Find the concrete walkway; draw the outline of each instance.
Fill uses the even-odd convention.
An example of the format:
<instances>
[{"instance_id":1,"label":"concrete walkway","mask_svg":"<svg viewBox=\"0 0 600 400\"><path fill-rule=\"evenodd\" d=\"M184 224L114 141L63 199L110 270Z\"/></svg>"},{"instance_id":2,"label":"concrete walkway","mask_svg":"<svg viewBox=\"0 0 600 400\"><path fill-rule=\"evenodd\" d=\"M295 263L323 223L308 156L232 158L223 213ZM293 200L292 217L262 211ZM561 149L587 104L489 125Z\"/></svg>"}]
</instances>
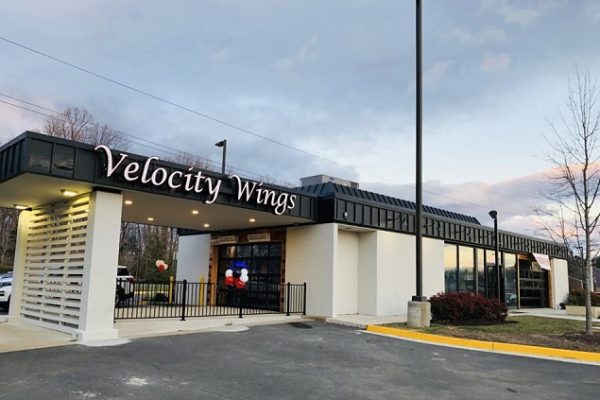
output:
<instances>
[{"instance_id":1,"label":"concrete walkway","mask_svg":"<svg viewBox=\"0 0 600 400\"><path fill-rule=\"evenodd\" d=\"M178 319L150 319L128 320L118 320L115 325L119 332L119 337L129 339L143 337L168 335L182 333L189 333L195 331L205 331L230 326L251 326L256 325L279 324L307 320L307 317L299 315L286 316L282 314L265 314L263 315L249 315L241 318L233 316L219 317L207 317L187 318L185 322Z\"/></svg>"},{"instance_id":2,"label":"concrete walkway","mask_svg":"<svg viewBox=\"0 0 600 400\"><path fill-rule=\"evenodd\" d=\"M566 310L546 308L534 308L530 309L509 310L509 316L534 316L550 318L565 319L570 320L585 321L585 316L569 315L566 312ZM593 319L594 329L600 329L600 319Z\"/></svg>"},{"instance_id":3,"label":"concrete walkway","mask_svg":"<svg viewBox=\"0 0 600 400\"><path fill-rule=\"evenodd\" d=\"M119 331L119 339L130 339L144 337L160 336L223 329L233 329L245 326L280 324L294 322L308 321L309 319L299 315L287 316L280 314L267 314L265 315L257 315L245 316L241 319L237 317L206 317L188 318L185 322L178 319L158 319L120 320L114 325ZM37 326L23 321L10 321L2 315L0 321L0 353L52 347L81 343L72 335ZM127 341L112 340L114 341L97 341L97 345L111 345L123 343ZM95 342L89 342L85 345L94 345Z\"/></svg>"},{"instance_id":4,"label":"concrete walkway","mask_svg":"<svg viewBox=\"0 0 600 400\"><path fill-rule=\"evenodd\" d=\"M62 346L77 343L72 335L67 334L23 322L14 322L4 319L0 324L0 353L25 350L51 347Z\"/></svg>"}]
</instances>

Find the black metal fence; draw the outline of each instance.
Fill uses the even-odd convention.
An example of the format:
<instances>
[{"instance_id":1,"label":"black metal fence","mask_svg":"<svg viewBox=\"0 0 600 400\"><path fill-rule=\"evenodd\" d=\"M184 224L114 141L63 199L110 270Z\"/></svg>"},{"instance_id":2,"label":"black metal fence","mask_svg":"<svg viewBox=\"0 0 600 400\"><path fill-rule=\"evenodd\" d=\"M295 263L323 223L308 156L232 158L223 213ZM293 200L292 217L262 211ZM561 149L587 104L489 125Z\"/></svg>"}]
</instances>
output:
<instances>
[{"instance_id":1,"label":"black metal fence","mask_svg":"<svg viewBox=\"0 0 600 400\"><path fill-rule=\"evenodd\" d=\"M297 314L306 314L306 284L269 284L249 281L244 289L240 290L212 283L180 281L160 282L132 282L122 279L117 279L114 319L125 319L178 318L182 320L189 317L239 316L248 315L286 313L286 315Z\"/></svg>"}]
</instances>

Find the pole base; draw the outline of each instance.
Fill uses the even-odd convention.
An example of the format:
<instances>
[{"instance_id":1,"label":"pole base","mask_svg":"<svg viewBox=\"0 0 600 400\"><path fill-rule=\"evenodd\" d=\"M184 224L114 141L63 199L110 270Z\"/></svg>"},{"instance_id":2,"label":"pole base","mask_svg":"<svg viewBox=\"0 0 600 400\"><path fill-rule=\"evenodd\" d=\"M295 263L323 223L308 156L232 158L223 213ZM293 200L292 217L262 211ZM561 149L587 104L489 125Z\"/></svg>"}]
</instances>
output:
<instances>
[{"instance_id":1,"label":"pole base","mask_svg":"<svg viewBox=\"0 0 600 400\"><path fill-rule=\"evenodd\" d=\"M431 304L426 301L409 301L408 304L407 323L408 327L417 327L415 328L429 327L431 319Z\"/></svg>"}]
</instances>

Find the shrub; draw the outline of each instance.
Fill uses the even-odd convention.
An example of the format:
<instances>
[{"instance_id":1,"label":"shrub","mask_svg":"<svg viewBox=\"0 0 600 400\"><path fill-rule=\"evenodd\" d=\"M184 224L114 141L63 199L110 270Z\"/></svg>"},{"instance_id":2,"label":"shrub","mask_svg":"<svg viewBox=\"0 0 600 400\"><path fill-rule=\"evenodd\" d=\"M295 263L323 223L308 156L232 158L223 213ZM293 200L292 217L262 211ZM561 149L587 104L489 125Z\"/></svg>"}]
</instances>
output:
<instances>
[{"instance_id":1,"label":"shrub","mask_svg":"<svg viewBox=\"0 0 600 400\"><path fill-rule=\"evenodd\" d=\"M570 292L567 298L567 305L585 306L585 293L582 289L577 289ZM591 298L592 302L592 306L600 306L600 293L592 293Z\"/></svg>"},{"instance_id":2,"label":"shrub","mask_svg":"<svg viewBox=\"0 0 600 400\"><path fill-rule=\"evenodd\" d=\"M433 320L437 321L453 323L467 323L471 324L482 323L501 323L506 321L508 311L506 305L495 299L489 299L478 294L468 293L440 293L431 297L430 301Z\"/></svg>"}]
</instances>

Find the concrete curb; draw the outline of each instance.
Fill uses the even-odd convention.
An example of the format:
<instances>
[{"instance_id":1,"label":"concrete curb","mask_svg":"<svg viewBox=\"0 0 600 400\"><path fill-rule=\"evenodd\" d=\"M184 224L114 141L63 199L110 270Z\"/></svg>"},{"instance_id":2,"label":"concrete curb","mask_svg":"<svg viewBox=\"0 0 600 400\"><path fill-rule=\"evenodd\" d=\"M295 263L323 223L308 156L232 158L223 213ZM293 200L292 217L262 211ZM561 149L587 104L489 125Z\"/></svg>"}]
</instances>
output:
<instances>
[{"instance_id":1,"label":"concrete curb","mask_svg":"<svg viewBox=\"0 0 600 400\"><path fill-rule=\"evenodd\" d=\"M429 343L450 346L454 346L497 353L548 358L557 360L586 362L600 365L600 353L578 351L526 345L466 339L424 333L398 328L393 328L374 325L368 325L365 331L374 333L398 337Z\"/></svg>"}]
</instances>

